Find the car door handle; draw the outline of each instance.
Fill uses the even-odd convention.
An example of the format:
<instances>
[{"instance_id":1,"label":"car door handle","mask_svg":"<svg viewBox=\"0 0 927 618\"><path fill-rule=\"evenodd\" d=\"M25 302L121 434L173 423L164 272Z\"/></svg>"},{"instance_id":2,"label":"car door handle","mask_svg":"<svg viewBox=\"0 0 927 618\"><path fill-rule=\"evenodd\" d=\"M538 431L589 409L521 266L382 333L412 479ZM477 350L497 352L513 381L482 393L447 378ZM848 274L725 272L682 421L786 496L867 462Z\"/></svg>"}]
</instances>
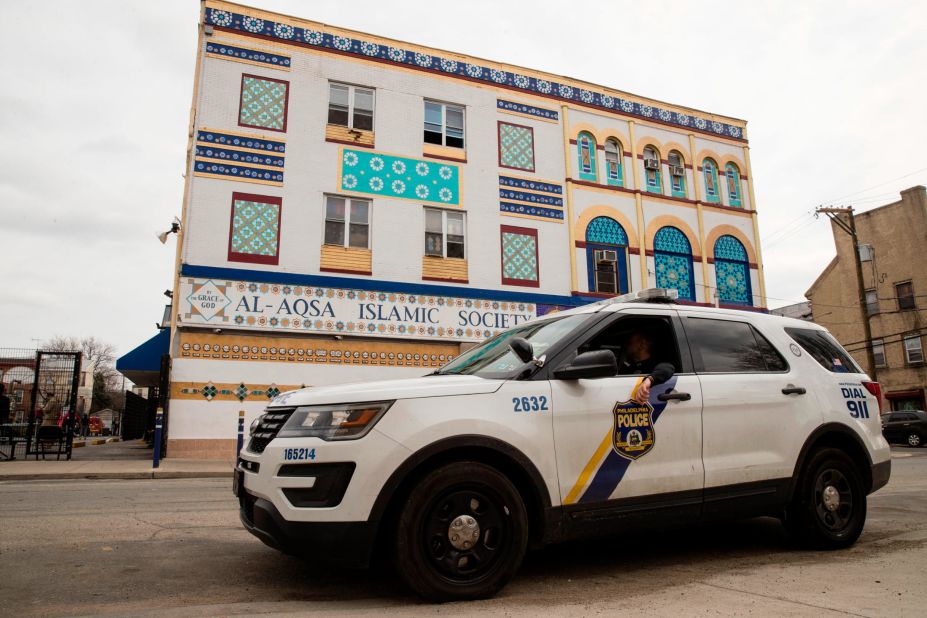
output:
<instances>
[{"instance_id":1,"label":"car door handle","mask_svg":"<svg viewBox=\"0 0 927 618\"><path fill-rule=\"evenodd\" d=\"M790 387L783 388L781 392L786 395L796 394L801 395L806 394L806 389L802 387L798 387L788 386Z\"/></svg>"},{"instance_id":2,"label":"car door handle","mask_svg":"<svg viewBox=\"0 0 927 618\"><path fill-rule=\"evenodd\" d=\"M691 400L691 396L689 393L670 391L665 393L658 395L657 399L661 401L671 401L669 400L687 401Z\"/></svg>"}]
</instances>

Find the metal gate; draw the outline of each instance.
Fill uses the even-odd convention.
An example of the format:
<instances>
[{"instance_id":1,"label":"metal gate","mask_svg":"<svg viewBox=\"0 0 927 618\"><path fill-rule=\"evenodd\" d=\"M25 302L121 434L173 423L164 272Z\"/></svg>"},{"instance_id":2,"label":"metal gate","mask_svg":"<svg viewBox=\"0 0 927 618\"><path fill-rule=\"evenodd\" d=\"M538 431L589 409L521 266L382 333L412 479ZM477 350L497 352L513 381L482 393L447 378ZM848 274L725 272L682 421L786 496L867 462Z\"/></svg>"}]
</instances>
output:
<instances>
[{"instance_id":1,"label":"metal gate","mask_svg":"<svg viewBox=\"0 0 927 618\"><path fill-rule=\"evenodd\" d=\"M26 456L34 455L38 459L54 455L57 460L63 456L70 460L77 418L77 407L78 389L80 382L81 352L40 351L36 352L34 379L31 395L31 413L28 419L26 447Z\"/></svg>"}]
</instances>

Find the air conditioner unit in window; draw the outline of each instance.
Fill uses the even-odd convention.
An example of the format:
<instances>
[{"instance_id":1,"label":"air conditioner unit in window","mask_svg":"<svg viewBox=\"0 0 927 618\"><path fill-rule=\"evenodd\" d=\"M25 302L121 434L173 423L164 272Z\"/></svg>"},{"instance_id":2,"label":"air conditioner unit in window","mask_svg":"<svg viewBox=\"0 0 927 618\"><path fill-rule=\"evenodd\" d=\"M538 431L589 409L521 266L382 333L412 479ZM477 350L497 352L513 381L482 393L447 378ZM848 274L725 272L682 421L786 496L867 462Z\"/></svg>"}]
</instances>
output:
<instances>
[{"instance_id":1,"label":"air conditioner unit in window","mask_svg":"<svg viewBox=\"0 0 927 618\"><path fill-rule=\"evenodd\" d=\"M597 263L606 263L613 264L617 262L617 252L612 250L597 250L595 253L595 259Z\"/></svg>"},{"instance_id":2,"label":"air conditioner unit in window","mask_svg":"<svg viewBox=\"0 0 927 618\"><path fill-rule=\"evenodd\" d=\"M669 168L670 174L673 176L685 176L685 170L684 166L671 165Z\"/></svg>"},{"instance_id":3,"label":"air conditioner unit in window","mask_svg":"<svg viewBox=\"0 0 927 618\"><path fill-rule=\"evenodd\" d=\"M660 170L660 161L657 159L651 159L647 158L649 159L644 159L644 165L645 169L652 170Z\"/></svg>"}]
</instances>

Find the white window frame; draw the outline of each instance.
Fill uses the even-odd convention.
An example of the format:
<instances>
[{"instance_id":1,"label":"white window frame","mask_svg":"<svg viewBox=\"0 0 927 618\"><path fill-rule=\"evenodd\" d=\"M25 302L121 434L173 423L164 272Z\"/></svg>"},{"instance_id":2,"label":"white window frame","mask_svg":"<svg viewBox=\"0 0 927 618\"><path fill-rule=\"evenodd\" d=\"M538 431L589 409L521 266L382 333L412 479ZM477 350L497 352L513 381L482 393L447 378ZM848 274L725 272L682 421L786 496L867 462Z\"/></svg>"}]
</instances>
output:
<instances>
[{"instance_id":1,"label":"white window frame","mask_svg":"<svg viewBox=\"0 0 927 618\"><path fill-rule=\"evenodd\" d=\"M604 146L606 179L619 182L623 181L622 159L623 155L621 144L615 138L610 138L605 140ZM612 178L609 166L609 155L614 155L614 161L616 168L617 176ZM609 151L610 145L614 147L614 151Z\"/></svg>"},{"instance_id":2,"label":"white window frame","mask_svg":"<svg viewBox=\"0 0 927 618\"><path fill-rule=\"evenodd\" d=\"M467 131L466 106L462 105L429 99L424 99L423 104L423 134L424 128L427 123L425 115L425 108L429 103L440 106L441 110L441 128L442 142L439 146L453 148L458 148L457 146L447 146L447 108L452 107L460 110L462 118L462 126L461 130L463 143L459 148L464 151L467 145L467 139L466 135ZM424 142L424 134L423 141L426 145L431 142Z\"/></svg>"},{"instance_id":3,"label":"white window frame","mask_svg":"<svg viewBox=\"0 0 927 618\"><path fill-rule=\"evenodd\" d=\"M906 364L922 364L924 361L923 349L920 335L911 335L903 337L903 343L905 355ZM909 348L909 343L916 343L916 350L919 358L912 360L911 356L912 348Z\"/></svg>"},{"instance_id":4,"label":"white window frame","mask_svg":"<svg viewBox=\"0 0 927 618\"><path fill-rule=\"evenodd\" d=\"M323 245L330 246L366 250L370 250L371 241L372 235L371 231L372 227L371 222L372 204L372 200L345 196L334 194L325 194L323 201L323 223L322 230L323 240ZM350 245L351 207L353 202L363 203L367 203L367 243L366 247L354 247ZM340 222L344 227L343 243L339 244L331 243L327 242L326 233L328 221L337 222L337 220L328 218L327 213L328 199L340 199L345 201L345 219Z\"/></svg>"},{"instance_id":5,"label":"white window frame","mask_svg":"<svg viewBox=\"0 0 927 618\"><path fill-rule=\"evenodd\" d=\"M879 304L878 293L876 289L869 289L864 291L867 309L867 316L875 315L880 313L880 308Z\"/></svg>"},{"instance_id":6,"label":"white window frame","mask_svg":"<svg viewBox=\"0 0 927 618\"><path fill-rule=\"evenodd\" d=\"M429 207L423 207L423 240L425 240L424 251L424 256L446 259L448 259L447 251L448 239L448 214L460 214L462 218L463 258L449 258L452 259L467 259L468 252L467 233L467 217L465 211L452 210ZM440 256L433 254L427 253L427 235L435 232L429 232L427 228L427 211L439 212L442 216L442 253Z\"/></svg>"},{"instance_id":7,"label":"white window frame","mask_svg":"<svg viewBox=\"0 0 927 618\"><path fill-rule=\"evenodd\" d=\"M887 367L887 359L885 355L884 339L878 338L880 339L872 339L872 346L873 356L876 367ZM881 356L881 362L879 359Z\"/></svg>"},{"instance_id":8,"label":"white window frame","mask_svg":"<svg viewBox=\"0 0 927 618\"><path fill-rule=\"evenodd\" d=\"M346 125L327 123L333 126L346 126L350 129L354 129L354 117L356 89L370 91L372 100L371 111L371 129L356 129L357 130L366 130L373 131L375 126L376 92L375 88L363 86L358 86L341 82L329 81L329 101L327 115L330 110L332 102L331 96L332 86L336 86L343 87L348 89L348 124ZM328 115L326 119L328 122Z\"/></svg>"}]
</instances>

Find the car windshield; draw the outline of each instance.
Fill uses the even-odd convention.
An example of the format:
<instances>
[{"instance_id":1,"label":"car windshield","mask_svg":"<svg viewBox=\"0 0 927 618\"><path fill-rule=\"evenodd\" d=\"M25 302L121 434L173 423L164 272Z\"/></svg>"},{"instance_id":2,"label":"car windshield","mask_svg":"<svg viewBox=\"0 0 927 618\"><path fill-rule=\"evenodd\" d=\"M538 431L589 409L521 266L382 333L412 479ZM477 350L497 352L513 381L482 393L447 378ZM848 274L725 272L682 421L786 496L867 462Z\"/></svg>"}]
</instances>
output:
<instances>
[{"instance_id":1,"label":"car windshield","mask_svg":"<svg viewBox=\"0 0 927 618\"><path fill-rule=\"evenodd\" d=\"M511 329L500 334L467 351L435 373L440 374L458 374L475 375L486 378L505 379L513 377L524 364L507 345L513 337L522 337L531 343L535 357L540 357L555 343L589 318L589 314L577 314L535 322Z\"/></svg>"}]
</instances>

